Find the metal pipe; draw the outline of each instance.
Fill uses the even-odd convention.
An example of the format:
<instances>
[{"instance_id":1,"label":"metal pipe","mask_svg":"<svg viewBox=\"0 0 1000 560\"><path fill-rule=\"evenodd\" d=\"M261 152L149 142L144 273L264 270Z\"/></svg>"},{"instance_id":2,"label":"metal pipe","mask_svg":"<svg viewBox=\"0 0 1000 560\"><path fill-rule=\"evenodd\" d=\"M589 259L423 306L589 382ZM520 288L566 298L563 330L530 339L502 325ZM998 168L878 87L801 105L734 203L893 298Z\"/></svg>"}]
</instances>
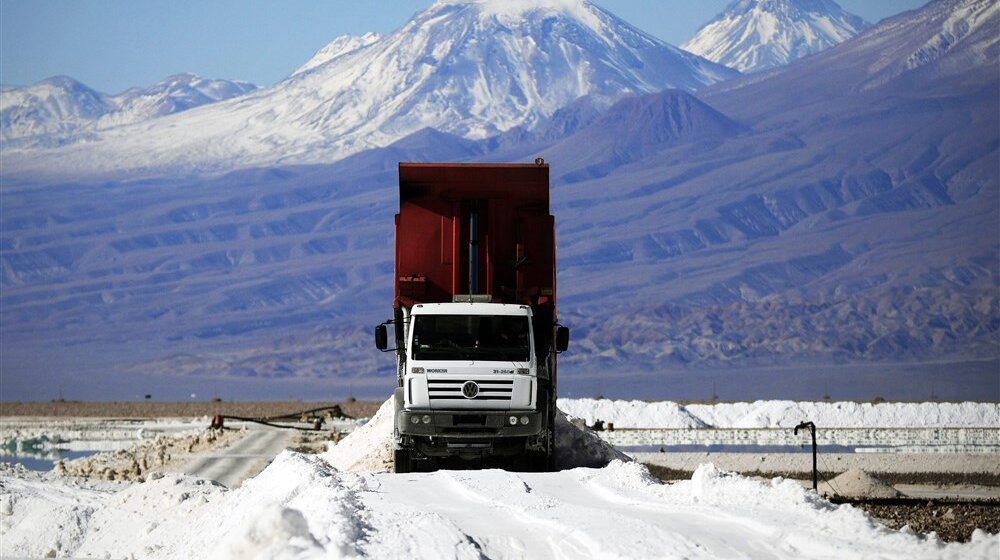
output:
<instances>
[{"instance_id":1,"label":"metal pipe","mask_svg":"<svg viewBox=\"0 0 1000 560\"><path fill-rule=\"evenodd\" d=\"M812 439L812 482L814 491L818 491L817 484L817 455L816 432L816 428L813 422L809 421L801 423L794 428L794 434L797 435L799 429L807 427L810 428Z\"/></svg>"}]
</instances>

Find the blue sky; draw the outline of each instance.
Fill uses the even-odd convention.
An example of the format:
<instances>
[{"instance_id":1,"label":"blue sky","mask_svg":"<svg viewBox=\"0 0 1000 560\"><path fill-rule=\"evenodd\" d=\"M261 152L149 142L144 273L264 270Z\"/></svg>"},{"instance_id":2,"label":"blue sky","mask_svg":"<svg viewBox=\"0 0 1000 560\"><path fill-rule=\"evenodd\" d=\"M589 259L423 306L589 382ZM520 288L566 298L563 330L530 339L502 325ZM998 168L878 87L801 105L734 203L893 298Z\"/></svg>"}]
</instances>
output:
<instances>
[{"instance_id":1,"label":"blue sky","mask_svg":"<svg viewBox=\"0 0 1000 560\"><path fill-rule=\"evenodd\" d=\"M247 80L264 86L277 82L307 60L317 50L340 34L392 31L433 2L429 0L215 0L0 0L0 84L26 85L54 75L68 75L102 92L117 93L133 86L147 86L175 73L192 72L208 77ZM593 0L600 5L647 32L673 44L680 44L725 7L729 0ZM872 22L924 4L926 0L838 0L844 8Z\"/></svg>"}]
</instances>

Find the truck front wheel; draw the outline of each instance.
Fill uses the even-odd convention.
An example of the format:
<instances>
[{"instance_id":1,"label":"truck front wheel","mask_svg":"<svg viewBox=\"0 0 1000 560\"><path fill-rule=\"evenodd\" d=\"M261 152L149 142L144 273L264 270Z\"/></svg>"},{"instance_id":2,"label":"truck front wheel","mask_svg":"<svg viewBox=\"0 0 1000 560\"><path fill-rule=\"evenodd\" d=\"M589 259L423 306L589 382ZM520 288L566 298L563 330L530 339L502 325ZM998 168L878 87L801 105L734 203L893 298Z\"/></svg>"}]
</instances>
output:
<instances>
[{"instance_id":1,"label":"truck front wheel","mask_svg":"<svg viewBox=\"0 0 1000 560\"><path fill-rule=\"evenodd\" d=\"M409 473L412 471L411 456L411 451L408 449L394 449L393 457L394 459L394 473Z\"/></svg>"},{"instance_id":2,"label":"truck front wheel","mask_svg":"<svg viewBox=\"0 0 1000 560\"><path fill-rule=\"evenodd\" d=\"M552 470L551 454L544 451L533 450L531 451L526 451L523 455L519 457L515 464L515 470L523 472L548 472Z\"/></svg>"}]
</instances>

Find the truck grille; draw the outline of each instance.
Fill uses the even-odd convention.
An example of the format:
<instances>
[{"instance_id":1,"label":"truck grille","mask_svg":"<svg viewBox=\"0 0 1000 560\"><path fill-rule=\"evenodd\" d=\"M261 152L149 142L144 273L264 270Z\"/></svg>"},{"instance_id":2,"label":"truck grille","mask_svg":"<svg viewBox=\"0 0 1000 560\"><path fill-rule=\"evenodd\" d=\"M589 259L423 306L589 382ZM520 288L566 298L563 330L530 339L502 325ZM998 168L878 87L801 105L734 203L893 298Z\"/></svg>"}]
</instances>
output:
<instances>
[{"instance_id":1,"label":"truck grille","mask_svg":"<svg viewBox=\"0 0 1000 560\"><path fill-rule=\"evenodd\" d=\"M464 379L450 380L428 380L429 399L433 400L477 400L510 401L513 388L513 379L474 379L470 380ZM479 387L478 395L471 399L466 398L463 394L462 386L469 381L474 381Z\"/></svg>"}]
</instances>

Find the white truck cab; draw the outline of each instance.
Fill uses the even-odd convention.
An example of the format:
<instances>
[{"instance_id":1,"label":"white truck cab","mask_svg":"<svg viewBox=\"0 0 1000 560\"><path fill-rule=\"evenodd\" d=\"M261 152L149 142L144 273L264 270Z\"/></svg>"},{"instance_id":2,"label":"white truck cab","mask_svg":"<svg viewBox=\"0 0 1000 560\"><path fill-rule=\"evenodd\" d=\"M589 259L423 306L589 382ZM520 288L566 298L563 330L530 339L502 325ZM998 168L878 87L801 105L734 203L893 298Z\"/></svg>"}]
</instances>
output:
<instances>
[{"instance_id":1,"label":"white truck cab","mask_svg":"<svg viewBox=\"0 0 1000 560\"><path fill-rule=\"evenodd\" d=\"M404 408L411 411L426 410L489 410L534 411L537 379L537 359L533 345L532 314L530 307L523 305L484 303L433 303L415 305L410 311L404 367Z\"/></svg>"},{"instance_id":2,"label":"white truck cab","mask_svg":"<svg viewBox=\"0 0 1000 560\"><path fill-rule=\"evenodd\" d=\"M544 468L551 437L551 405L549 401L539 402L539 357L536 351L532 309L526 305L476 302L472 296L468 302L417 304L405 311L403 323L405 346L397 352L403 383L396 393L394 461L397 473L420 469L420 462L432 464L449 458L474 459L509 457L521 458L527 468ZM547 359L547 348L541 359Z\"/></svg>"}]
</instances>

